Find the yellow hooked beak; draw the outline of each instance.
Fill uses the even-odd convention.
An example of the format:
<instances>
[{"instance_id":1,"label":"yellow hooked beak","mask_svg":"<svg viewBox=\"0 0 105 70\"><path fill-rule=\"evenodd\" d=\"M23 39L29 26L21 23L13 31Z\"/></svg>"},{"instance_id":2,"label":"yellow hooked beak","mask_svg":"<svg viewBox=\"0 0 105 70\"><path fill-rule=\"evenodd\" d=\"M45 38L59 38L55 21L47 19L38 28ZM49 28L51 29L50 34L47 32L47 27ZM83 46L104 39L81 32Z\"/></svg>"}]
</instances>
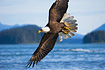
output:
<instances>
[{"instance_id":1,"label":"yellow hooked beak","mask_svg":"<svg viewBox=\"0 0 105 70\"><path fill-rule=\"evenodd\" d=\"M38 33L41 33L43 31L39 30Z\"/></svg>"}]
</instances>

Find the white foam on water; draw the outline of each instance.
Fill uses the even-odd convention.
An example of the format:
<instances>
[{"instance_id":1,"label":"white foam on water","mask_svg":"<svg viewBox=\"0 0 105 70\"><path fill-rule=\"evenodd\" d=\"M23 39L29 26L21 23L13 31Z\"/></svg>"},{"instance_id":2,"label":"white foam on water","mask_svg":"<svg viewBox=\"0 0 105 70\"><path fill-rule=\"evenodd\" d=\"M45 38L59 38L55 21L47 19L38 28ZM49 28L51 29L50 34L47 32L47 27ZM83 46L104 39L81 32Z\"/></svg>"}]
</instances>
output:
<instances>
[{"instance_id":1,"label":"white foam on water","mask_svg":"<svg viewBox=\"0 0 105 70\"><path fill-rule=\"evenodd\" d=\"M68 51L81 52L99 52L100 53L105 52L105 50L94 50L82 49L60 49L60 51Z\"/></svg>"},{"instance_id":2,"label":"white foam on water","mask_svg":"<svg viewBox=\"0 0 105 70\"><path fill-rule=\"evenodd\" d=\"M60 51L72 51L69 49L60 49Z\"/></svg>"},{"instance_id":3,"label":"white foam on water","mask_svg":"<svg viewBox=\"0 0 105 70\"><path fill-rule=\"evenodd\" d=\"M77 51L84 52L93 52L91 50L83 49L72 49L72 51L76 51L79 52Z\"/></svg>"}]
</instances>

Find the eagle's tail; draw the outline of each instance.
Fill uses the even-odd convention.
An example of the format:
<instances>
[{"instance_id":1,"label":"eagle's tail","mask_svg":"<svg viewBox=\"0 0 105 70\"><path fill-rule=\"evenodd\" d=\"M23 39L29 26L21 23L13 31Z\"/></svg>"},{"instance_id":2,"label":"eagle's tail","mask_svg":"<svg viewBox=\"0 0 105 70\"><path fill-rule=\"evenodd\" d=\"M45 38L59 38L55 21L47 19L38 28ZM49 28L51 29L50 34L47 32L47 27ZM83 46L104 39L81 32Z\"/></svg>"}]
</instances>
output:
<instances>
[{"instance_id":1,"label":"eagle's tail","mask_svg":"<svg viewBox=\"0 0 105 70\"><path fill-rule=\"evenodd\" d=\"M77 27L77 22L76 24L77 20L74 20L74 16L70 16L70 14L64 14L64 15L60 22L63 23L64 23L65 26L64 27L62 30L63 31L59 33L59 37L61 42L64 37L64 39L71 38L71 36L74 36L74 32L78 32L76 31L77 29L76 25Z\"/></svg>"}]
</instances>

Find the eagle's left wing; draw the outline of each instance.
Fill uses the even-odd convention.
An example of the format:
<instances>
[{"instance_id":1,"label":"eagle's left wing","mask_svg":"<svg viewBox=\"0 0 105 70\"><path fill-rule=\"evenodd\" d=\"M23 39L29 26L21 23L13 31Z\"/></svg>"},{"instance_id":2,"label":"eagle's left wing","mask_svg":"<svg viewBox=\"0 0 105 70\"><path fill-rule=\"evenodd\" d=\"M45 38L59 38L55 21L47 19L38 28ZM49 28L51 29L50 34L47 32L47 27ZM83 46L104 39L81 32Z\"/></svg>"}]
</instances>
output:
<instances>
[{"instance_id":1,"label":"eagle's left wing","mask_svg":"<svg viewBox=\"0 0 105 70\"><path fill-rule=\"evenodd\" d=\"M34 68L34 64L38 65L36 64L42 60L40 59L43 59L53 48L57 39L58 35L58 33L55 34L45 33L39 45L39 46L33 54L33 55L30 60L27 66L29 67L33 64L32 68L33 66Z\"/></svg>"},{"instance_id":2,"label":"eagle's left wing","mask_svg":"<svg viewBox=\"0 0 105 70\"><path fill-rule=\"evenodd\" d=\"M60 22L63 16L66 12L68 7L68 4L69 0L56 0L55 3L54 2L49 11L49 21L55 21Z\"/></svg>"}]
</instances>

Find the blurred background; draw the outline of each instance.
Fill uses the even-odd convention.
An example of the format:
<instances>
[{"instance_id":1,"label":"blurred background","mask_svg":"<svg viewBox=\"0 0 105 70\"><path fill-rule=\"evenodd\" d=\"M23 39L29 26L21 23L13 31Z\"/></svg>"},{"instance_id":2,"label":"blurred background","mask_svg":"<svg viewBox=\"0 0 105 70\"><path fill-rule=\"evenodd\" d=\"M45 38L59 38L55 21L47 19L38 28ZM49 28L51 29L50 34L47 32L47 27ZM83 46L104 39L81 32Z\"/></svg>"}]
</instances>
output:
<instances>
[{"instance_id":1,"label":"blurred background","mask_svg":"<svg viewBox=\"0 0 105 70\"><path fill-rule=\"evenodd\" d=\"M37 26L43 27L47 24L48 20L48 13L50 8L52 4L55 0L37 0L39 1L33 0L0 0L0 21L2 24L9 25L15 25L32 24L39 25ZM105 0L78 0L80 1L76 0L70 0L69 3L69 5L67 13L70 13L72 17L73 15L78 22L78 28L79 26L78 33L83 34L83 35L88 33L105 23L105 7L104 9L105 4Z\"/></svg>"},{"instance_id":2,"label":"blurred background","mask_svg":"<svg viewBox=\"0 0 105 70\"><path fill-rule=\"evenodd\" d=\"M33 27L34 32L35 30L36 32L41 28L39 27L44 27L48 22L48 20L49 10L52 4L55 0L47 0L45 1L41 0L35 1L37 0L0 0L0 31L16 27L24 26L23 27L28 25L35 25L35 27ZM71 38L80 38L78 39L82 38L83 39L85 35L94 31L105 31L105 7L104 9L105 4L105 0L78 0L80 1L76 0L70 0L69 3L69 4L68 8L67 13L70 13L72 17L73 15L77 21L78 25L78 29L77 34L73 37ZM37 34L32 33L31 35L33 34L33 36L35 35L37 39L37 35ZM31 28L32 28L31 26L28 27ZM13 31L13 33L11 35L15 33ZM100 36L101 35L97 36L100 37ZM26 32L28 31L27 29ZM4 39L2 36L1 37ZM20 32L19 30L18 32ZM7 33L6 31L5 33ZM11 33L10 31L9 33ZM39 42L39 41L36 41L38 42ZM39 40L41 39L38 39Z\"/></svg>"}]
</instances>

